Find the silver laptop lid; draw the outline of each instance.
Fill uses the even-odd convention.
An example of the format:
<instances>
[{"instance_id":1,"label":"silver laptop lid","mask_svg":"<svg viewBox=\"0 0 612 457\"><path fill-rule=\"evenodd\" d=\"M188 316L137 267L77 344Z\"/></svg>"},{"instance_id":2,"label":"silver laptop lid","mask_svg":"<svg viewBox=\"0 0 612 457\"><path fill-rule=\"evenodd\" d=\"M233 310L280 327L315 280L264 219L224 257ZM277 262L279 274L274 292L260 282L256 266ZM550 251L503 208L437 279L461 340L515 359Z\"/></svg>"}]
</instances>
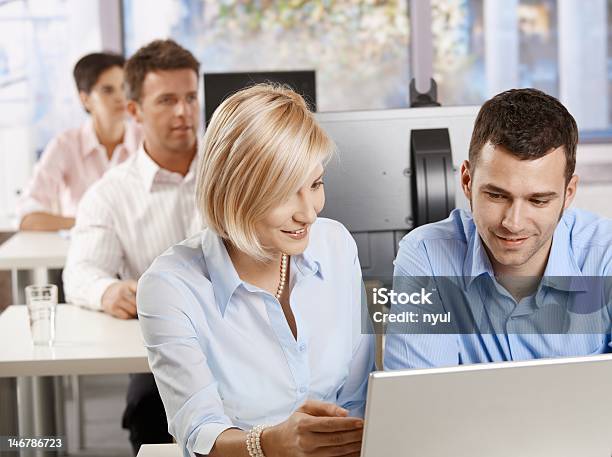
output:
<instances>
[{"instance_id":1,"label":"silver laptop lid","mask_svg":"<svg viewBox=\"0 0 612 457\"><path fill-rule=\"evenodd\" d=\"M480 364L456 367L372 373L369 380L362 457L398 456L439 457L544 457L612 457L612 354L586 357Z\"/></svg>"}]
</instances>

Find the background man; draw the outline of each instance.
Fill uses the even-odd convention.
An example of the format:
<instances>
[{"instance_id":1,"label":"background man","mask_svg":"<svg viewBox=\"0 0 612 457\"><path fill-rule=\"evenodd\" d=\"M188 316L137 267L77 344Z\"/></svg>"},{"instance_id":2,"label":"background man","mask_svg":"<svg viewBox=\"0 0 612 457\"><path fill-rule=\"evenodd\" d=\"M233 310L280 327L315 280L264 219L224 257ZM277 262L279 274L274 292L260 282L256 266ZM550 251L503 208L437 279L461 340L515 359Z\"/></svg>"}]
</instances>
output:
<instances>
[{"instance_id":1,"label":"background man","mask_svg":"<svg viewBox=\"0 0 612 457\"><path fill-rule=\"evenodd\" d=\"M197 96L199 71L199 63L189 51L170 40L157 40L139 49L126 63L125 71L128 111L143 128L144 142L133 158L108 173L86 193L79 207L64 275L64 285L67 299L73 303L101 310L119 318L135 318L137 281L154 259L166 249L200 230L194 202L197 138L200 108ZM169 442L165 412L151 374L132 375L123 425L130 430L130 438L135 454L143 443Z\"/></svg>"}]
</instances>

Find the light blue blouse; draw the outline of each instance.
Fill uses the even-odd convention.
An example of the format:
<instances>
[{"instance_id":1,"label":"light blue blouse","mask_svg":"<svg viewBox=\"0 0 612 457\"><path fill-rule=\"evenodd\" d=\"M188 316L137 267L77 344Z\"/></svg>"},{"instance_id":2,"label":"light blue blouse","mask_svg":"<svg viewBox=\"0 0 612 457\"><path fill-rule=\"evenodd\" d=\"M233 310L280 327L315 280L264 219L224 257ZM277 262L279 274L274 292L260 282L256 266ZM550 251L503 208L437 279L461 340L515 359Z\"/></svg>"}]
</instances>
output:
<instances>
[{"instance_id":1,"label":"light blue blouse","mask_svg":"<svg viewBox=\"0 0 612 457\"><path fill-rule=\"evenodd\" d=\"M297 341L293 336L278 300L271 294L240 279L219 236L209 229L172 247L157 259L139 281L137 294L138 312L150 364L166 410L170 432L182 447L184 455L208 454L219 434L231 427L248 429L257 424L275 424L283 421L308 398L331 402L348 409L353 416L363 416L368 375L374 368L374 336L361 333L362 280L356 246L350 234L340 223L320 217L311 227L309 245L303 254L290 259L290 301L297 325Z\"/></svg>"}]
</instances>

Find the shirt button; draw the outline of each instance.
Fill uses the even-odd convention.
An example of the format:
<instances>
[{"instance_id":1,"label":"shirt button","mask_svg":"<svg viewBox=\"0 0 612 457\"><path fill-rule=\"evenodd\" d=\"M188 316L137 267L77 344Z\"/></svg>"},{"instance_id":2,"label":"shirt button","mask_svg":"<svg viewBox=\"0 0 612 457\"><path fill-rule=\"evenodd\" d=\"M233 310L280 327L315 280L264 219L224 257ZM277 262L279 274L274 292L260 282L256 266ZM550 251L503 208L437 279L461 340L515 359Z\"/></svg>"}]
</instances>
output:
<instances>
[{"instance_id":1,"label":"shirt button","mask_svg":"<svg viewBox=\"0 0 612 457\"><path fill-rule=\"evenodd\" d=\"M306 349L306 344L302 343L301 345L300 343L299 350L300 352L304 352Z\"/></svg>"},{"instance_id":2,"label":"shirt button","mask_svg":"<svg viewBox=\"0 0 612 457\"><path fill-rule=\"evenodd\" d=\"M299 388L299 392L303 394L304 393L305 393L307 389L305 389L307 388L303 386Z\"/></svg>"}]
</instances>

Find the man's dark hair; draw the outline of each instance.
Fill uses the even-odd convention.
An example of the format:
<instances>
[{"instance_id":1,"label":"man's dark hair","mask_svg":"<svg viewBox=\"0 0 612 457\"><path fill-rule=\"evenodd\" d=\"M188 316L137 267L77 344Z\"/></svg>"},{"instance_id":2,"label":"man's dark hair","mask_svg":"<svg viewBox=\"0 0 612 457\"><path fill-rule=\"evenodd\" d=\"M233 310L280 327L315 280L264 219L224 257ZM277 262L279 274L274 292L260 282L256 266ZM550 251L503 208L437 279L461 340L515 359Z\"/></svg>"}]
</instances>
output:
<instances>
[{"instance_id":1,"label":"man's dark hair","mask_svg":"<svg viewBox=\"0 0 612 457\"><path fill-rule=\"evenodd\" d=\"M123 68L125 61L124 57L117 54L106 52L88 54L79 59L73 70L73 74L76 85L79 92L84 92L89 94L103 72L115 66Z\"/></svg>"},{"instance_id":2,"label":"man's dark hair","mask_svg":"<svg viewBox=\"0 0 612 457\"><path fill-rule=\"evenodd\" d=\"M479 112L475 122L469 149L470 170L473 174L481 149L489 142L495 146L502 146L512 154L522 160L533 160L544 156L553 149L564 147L566 162L565 174L567 183L574 174L576 159L576 150L578 139L578 130L575 120L565 107L555 98L535 89L527 88L525 89L513 89L500 93L484 103Z\"/></svg>"},{"instance_id":3,"label":"man's dark hair","mask_svg":"<svg viewBox=\"0 0 612 457\"><path fill-rule=\"evenodd\" d=\"M159 70L168 70L191 69L198 75L200 64L190 51L182 47L174 41L169 40L156 40L142 47L131 57L128 60L125 67L125 85L127 98L139 102L142 94L142 86L147 73Z\"/></svg>"}]
</instances>

